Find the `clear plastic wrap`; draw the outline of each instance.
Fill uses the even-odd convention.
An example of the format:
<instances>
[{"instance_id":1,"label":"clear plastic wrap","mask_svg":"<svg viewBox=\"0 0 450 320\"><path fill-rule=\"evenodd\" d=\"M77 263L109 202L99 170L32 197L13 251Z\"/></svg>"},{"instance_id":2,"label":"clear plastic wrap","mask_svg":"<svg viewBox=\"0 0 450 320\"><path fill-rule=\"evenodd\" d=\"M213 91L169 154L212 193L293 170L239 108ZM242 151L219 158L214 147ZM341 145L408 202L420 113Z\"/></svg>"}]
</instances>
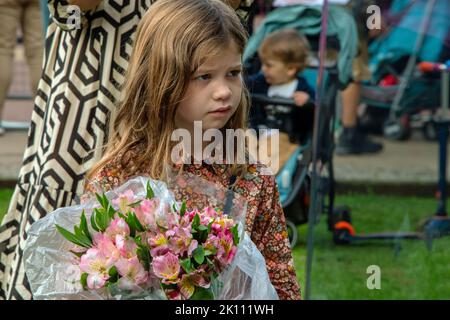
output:
<instances>
[{"instance_id":1,"label":"clear plastic wrap","mask_svg":"<svg viewBox=\"0 0 450 320\"><path fill-rule=\"evenodd\" d=\"M215 300L275 300L279 298L269 278L264 258L245 231L246 203L245 198L222 187L193 175L184 174L171 177L167 184L141 176L133 178L117 188L106 193L106 197L111 201L117 198L127 190L132 190L137 197L145 199L147 182L149 182L154 192L154 196L160 200L160 219L165 219L163 206L175 207L179 208L182 204L176 201L176 195L182 195L189 188L188 193L198 198L202 196L209 206L227 210L228 214L238 225L239 242L236 253L232 261L211 284L211 290ZM94 208L99 205L94 197L82 204L58 209L33 224L29 230L27 242L24 252L24 260L26 273L34 299L145 299L158 300L166 298L158 280L150 276L145 291L122 292L118 289L83 290L80 280L81 271L79 267L74 261L73 249L74 245L63 237L54 225L58 225L70 231L79 223L81 214L84 210L88 222Z\"/></svg>"}]
</instances>

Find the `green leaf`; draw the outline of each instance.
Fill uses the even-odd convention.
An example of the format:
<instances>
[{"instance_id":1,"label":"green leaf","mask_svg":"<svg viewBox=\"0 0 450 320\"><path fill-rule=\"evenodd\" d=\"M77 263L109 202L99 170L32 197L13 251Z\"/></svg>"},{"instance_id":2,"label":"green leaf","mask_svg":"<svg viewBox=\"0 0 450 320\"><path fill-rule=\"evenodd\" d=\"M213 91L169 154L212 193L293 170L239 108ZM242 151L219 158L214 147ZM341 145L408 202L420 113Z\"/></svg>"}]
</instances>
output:
<instances>
[{"instance_id":1,"label":"green leaf","mask_svg":"<svg viewBox=\"0 0 450 320\"><path fill-rule=\"evenodd\" d=\"M79 238L83 237L81 236L83 235L80 227L75 225L74 227L74 231L75 235Z\"/></svg>"},{"instance_id":2,"label":"green leaf","mask_svg":"<svg viewBox=\"0 0 450 320\"><path fill-rule=\"evenodd\" d=\"M99 229L96 223L95 222L95 213L94 211L91 215L90 219L91 225L92 228L97 232L99 232Z\"/></svg>"},{"instance_id":3,"label":"green leaf","mask_svg":"<svg viewBox=\"0 0 450 320\"><path fill-rule=\"evenodd\" d=\"M196 214L193 219L192 225L192 229L198 230L197 229L200 224L200 218L198 214Z\"/></svg>"},{"instance_id":4,"label":"green leaf","mask_svg":"<svg viewBox=\"0 0 450 320\"><path fill-rule=\"evenodd\" d=\"M116 211L109 203L108 206L107 210L110 220L113 220L115 216L116 212Z\"/></svg>"},{"instance_id":5,"label":"green leaf","mask_svg":"<svg viewBox=\"0 0 450 320\"><path fill-rule=\"evenodd\" d=\"M109 225L109 223L111 220L107 210L104 210L106 211L102 214L104 229L106 229Z\"/></svg>"},{"instance_id":6,"label":"green leaf","mask_svg":"<svg viewBox=\"0 0 450 320\"><path fill-rule=\"evenodd\" d=\"M116 212L114 208L111 205L108 198L107 198L106 194L103 193L101 196L97 193L96 192L96 197L98 202L101 206L103 210L99 210L99 212L101 212L109 216L110 219L113 219ZM100 227L98 221L97 222L97 226ZM109 221L106 223L109 224Z\"/></svg>"},{"instance_id":7,"label":"green leaf","mask_svg":"<svg viewBox=\"0 0 450 320\"><path fill-rule=\"evenodd\" d=\"M141 245L139 245L136 251L139 261L143 264L146 271L150 271L151 259L152 261L151 257L150 252L147 246Z\"/></svg>"},{"instance_id":8,"label":"green leaf","mask_svg":"<svg viewBox=\"0 0 450 320\"><path fill-rule=\"evenodd\" d=\"M184 201L183 200L182 205L180 211L180 216L183 217L186 211L186 202Z\"/></svg>"},{"instance_id":9,"label":"green leaf","mask_svg":"<svg viewBox=\"0 0 450 320\"><path fill-rule=\"evenodd\" d=\"M105 207L104 202L103 198L104 200L104 198L97 193L95 193L97 200L101 205L103 207Z\"/></svg>"},{"instance_id":10,"label":"green leaf","mask_svg":"<svg viewBox=\"0 0 450 320\"><path fill-rule=\"evenodd\" d=\"M103 208L107 209L110 205L108 198L107 198L105 193L104 192L102 196L103 200Z\"/></svg>"},{"instance_id":11,"label":"green leaf","mask_svg":"<svg viewBox=\"0 0 450 320\"><path fill-rule=\"evenodd\" d=\"M81 256L82 256L87 252L78 252L71 250L68 251L70 252L79 258L81 258Z\"/></svg>"},{"instance_id":12,"label":"green leaf","mask_svg":"<svg viewBox=\"0 0 450 320\"><path fill-rule=\"evenodd\" d=\"M89 231L85 214L85 211L83 210L81 215L81 219L80 226L85 236L87 237L91 244L92 244L92 237Z\"/></svg>"},{"instance_id":13,"label":"green leaf","mask_svg":"<svg viewBox=\"0 0 450 320\"><path fill-rule=\"evenodd\" d=\"M81 276L80 281L84 290L88 290L87 281L88 273L83 273Z\"/></svg>"},{"instance_id":14,"label":"green leaf","mask_svg":"<svg viewBox=\"0 0 450 320\"><path fill-rule=\"evenodd\" d=\"M128 205L128 206L133 208L136 207L141 204L143 200L139 200L135 202Z\"/></svg>"},{"instance_id":15,"label":"green leaf","mask_svg":"<svg viewBox=\"0 0 450 320\"><path fill-rule=\"evenodd\" d=\"M108 280L110 283L114 283L118 281L119 278L119 274L115 266L114 266L112 267L111 267L108 273L110 277Z\"/></svg>"},{"instance_id":16,"label":"green leaf","mask_svg":"<svg viewBox=\"0 0 450 320\"><path fill-rule=\"evenodd\" d=\"M198 246L193 252L193 257L196 262L200 265L204 262L205 258L205 254L204 249L202 246Z\"/></svg>"},{"instance_id":17,"label":"green leaf","mask_svg":"<svg viewBox=\"0 0 450 320\"><path fill-rule=\"evenodd\" d=\"M148 199L152 199L154 197L154 193L151 187L150 182L151 181L147 181L147 191L146 198Z\"/></svg>"},{"instance_id":18,"label":"green leaf","mask_svg":"<svg viewBox=\"0 0 450 320\"><path fill-rule=\"evenodd\" d=\"M238 233L238 226L237 224L230 229L230 230L233 236L233 241L234 245L238 245L239 241L240 241Z\"/></svg>"},{"instance_id":19,"label":"green leaf","mask_svg":"<svg viewBox=\"0 0 450 320\"><path fill-rule=\"evenodd\" d=\"M134 236L136 232L141 232L145 231L145 229L139 221L135 213L129 212L128 213L125 219L130 228L131 236Z\"/></svg>"},{"instance_id":20,"label":"green leaf","mask_svg":"<svg viewBox=\"0 0 450 320\"><path fill-rule=\"evenodd\" d=\"M139 236L136 236L134 239L135 243L138 245L142 245L142 238L139 234Z\"/></svg>"},{"instance_id":21,"label":"green leaf","mask_svg":"<svg viewBox=\"0 0 450 320\"><path fill-rule=\"evenodd\" d=\"M92 246L88 243L85 243L74 234L63 228L58 225L55 225L57 230L61 233L61 235L69 241L79 246L87 248L89 248Z\"/></svg>"},{"instance_id":22,"label":"green leaf","mask_svg":"<svg viewBox=\"0 0 450 320\"><path fill-rule=\"evenodd\" d=\"M201 287L196 287L195 290L194 294L190 297L190 300L214 300L214 296L211 288L206 289Z\"/></svg>"},{"instance_id":23,"label":"green leaf","mask_svg":"<svg viewBox=\"0 0 450 320\"><path fill-rule=\"evenodd\" d=\"M175 212L177 211L175 203L172 205L172 211Z\"/></svg>"},{"instance_id":24,"label":"green leaf","mask_svg":"<svg viewBox=\"0 0 450 320\"><path fill-rule=\"evenodd\" d=\"M75 235L80 243L82 243L88 245L90 248L92 245L92 241L84 234L82 229L81 226L74 226L74 229Z\"/></svg>"},{"instance_id":25,"label":"green leaf","mask_svg":"<svg viewBox=\"0 0 450 320\"><path fill-rule=\"evenodd\" d=\"M104 211L97 208L95 210L94 208L93 214L95 217L95 222L100 232L103 232L106 228L103 223L102 214L103 214L102 211Z\"/></svg>"},{"instance_id":26,"label":"green leaf","mask_svg":"<svg viewBox=\"0 0 450 320\"><path fill-rule=\"evenodd\" d=\"M145 231L145 229L140 222L135 213L130 214L132 215L132 219L133 219L138 231L143 232Z\"/></svg>"},{"instance_id":27,"label":"green leaf","mask_svg":"<svg viewBox=\"0 0 450 320\"><path fill-rule=\"evenodd\" d=\"M194 271L190 258L187 258L182 260L181 259L180 264L181 266L186 273L190 273L190 272Z\"/></svg>"},{"instance_id":28,"label":"green leaf","mask_svg":"<svg viewBox=\"0 0 450 320\"><path fill-rule=\"evenodd\" d=\"M207 231L208 229L208 227L203 225L199 225L198 230L201 231Z\"/></svg>"},{"instance_id":29,"label":"green leaf","mask_svg":"<svg viewBox=\"0 0 450 320\"><path fill-rule=\"evenodd\" d=\"M206 261L209 266L214 267L214 263L207 257L206 256Z\"/></svg>"},{"instance_id":30,"label":"green leaf","mask_svg":"<svg viewBox=\"0 0 450 320\"><path fill-rule=\"evenodd\" d=\"M208 234L211 233L212 224L216 221L215 220L214 218L208 225L207 230Z\"/></svg>"}]
</instances>

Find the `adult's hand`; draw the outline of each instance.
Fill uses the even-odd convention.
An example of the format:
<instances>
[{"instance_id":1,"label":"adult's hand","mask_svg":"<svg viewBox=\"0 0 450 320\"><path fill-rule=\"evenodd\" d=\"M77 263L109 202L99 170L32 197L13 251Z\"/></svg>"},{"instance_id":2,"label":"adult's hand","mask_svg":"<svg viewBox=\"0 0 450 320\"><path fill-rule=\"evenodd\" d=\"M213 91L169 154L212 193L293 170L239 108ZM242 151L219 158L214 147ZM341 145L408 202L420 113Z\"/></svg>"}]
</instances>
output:
<instances>
[{"instance_id":1,"label":"adult's hand","mask_svg":"<svg viewBox=\"0 0 450 320\"><path fill-rule=\"evenodd\" d=\"M97 5L103 0L68 0L68 3L72 5L76 5L79 6L82 11L86 11L91 10L97 7Z\"/></svg>"}]
</instances>

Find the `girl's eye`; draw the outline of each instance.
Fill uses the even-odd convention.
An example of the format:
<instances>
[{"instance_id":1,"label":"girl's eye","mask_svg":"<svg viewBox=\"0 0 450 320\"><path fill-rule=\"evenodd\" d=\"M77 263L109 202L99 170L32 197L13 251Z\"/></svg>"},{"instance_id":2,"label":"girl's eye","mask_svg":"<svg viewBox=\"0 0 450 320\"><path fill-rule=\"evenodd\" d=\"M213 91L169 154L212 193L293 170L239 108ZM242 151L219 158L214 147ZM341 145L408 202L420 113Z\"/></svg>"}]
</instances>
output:
<instances>
[{"instance_id":1,"label":"girl's eye","mask_svg":"<svg viewBox=\"0 0 450 320\"><path fill-rule=\"evenodd\" d=\"M241 72L241 70L232 70L234 71L230 71L229 74L229 75L233 77L237 77L240 76Z\"/></svg>"},{"instance_id":2,"label":"girl's eye","mask_svg":"<svg viewBox=\"0 0 450 320\"><path fill-rule=\"evenodd\" d=\"M204 75L200 75L195 78L196 80L200 80L203 81L211 79L211 75L209 74L202 74Z\"/></svg>"}]
</instances>

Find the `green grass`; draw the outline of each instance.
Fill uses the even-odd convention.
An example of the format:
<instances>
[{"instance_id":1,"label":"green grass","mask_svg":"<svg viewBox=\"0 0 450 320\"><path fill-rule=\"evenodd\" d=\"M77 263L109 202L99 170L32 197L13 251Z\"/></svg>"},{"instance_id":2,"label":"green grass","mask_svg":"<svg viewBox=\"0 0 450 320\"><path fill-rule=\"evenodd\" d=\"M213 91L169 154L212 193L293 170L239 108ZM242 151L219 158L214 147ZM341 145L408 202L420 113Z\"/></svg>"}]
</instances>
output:
<instances>
[{"instance_id":1,"label":"green grass","mask_svg":"<svg viewBox=\"0 0 450 320\"><path fill-rule=\"evenodd\" d=\"M0 189L0 222L1 222L8 208L10 199L11 199L13 193L13 189L7 189L4 188Z\"/></svg>"},{"instance_id":2,"label":"green grass","mask_svg":"<svg viewBox=\"0 0 450 320\"><path fill-rule=\"evenodd\" d=\"M385 241L381 240L342 246L333 245L331 233L326 228L326 218L324 215L315 229L315 242L311 278L311 299L450 299L450 237L446 237L435 240L432 252L427 249L424 241L416 240ZM433 213L436 206L436 201L431 199L366 195L353 195L337 197L337 204L348 204L352 209L352 221L357 233L392 231L415 231L422 220ZM293 252L299 282L303 288L305 283L306 245L307 225L299 227L299 242ZM371 265L378 265L381 270L381 289L368 290L367 285L367 268Z\"/></svg>"}]
</instances>

